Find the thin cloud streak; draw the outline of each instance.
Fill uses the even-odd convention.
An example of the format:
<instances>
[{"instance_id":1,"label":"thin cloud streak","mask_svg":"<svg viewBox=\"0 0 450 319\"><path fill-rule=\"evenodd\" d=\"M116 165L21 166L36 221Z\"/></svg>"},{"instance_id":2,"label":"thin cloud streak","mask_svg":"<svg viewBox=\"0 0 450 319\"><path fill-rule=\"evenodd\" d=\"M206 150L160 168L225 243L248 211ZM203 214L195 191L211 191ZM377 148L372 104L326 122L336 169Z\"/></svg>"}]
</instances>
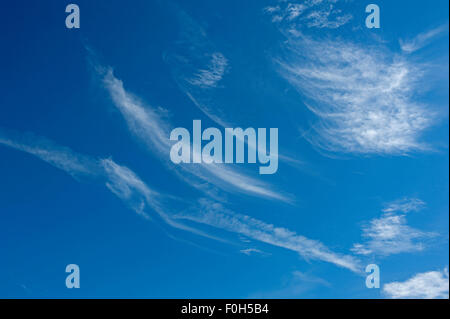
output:
<instances>
[{"instance_id":1,"label":"thin cloud streak","mask_svg":"<svg viewBox=\"0 0 450 319\"><path fill-rule=\"evenodd\" d=\"M115 107L120 111L130 130L137 138L145 143L151 151L156 153L165 162L173 169L180 168L190 175L190 178L182 178L189 184L195 186L198 182L191 179L195 177L200 179L224 190L232 192L238 191L258 196L290 202L289 198L274 191L266 184L257 180L237 172L236 170L219 164L213 163L209 164L203 163L196 165L179 165L175 167L168 162L170 149L172 145L169 139L170 134L169 130L170 124L158 115L157 110L148 106L144 106L143 102L128 92L124 89L123 82L115 77L111 68L96 67L97 70L103 70L100 74L103 83L110 94Z\"/></svg>"},{"instance_id":2,"label":"thin cloud streak","mask_svg":"<svg viewBox=\"0 0 450 319\"><path fill-rule=\"evenodd\" d=\"M300 3L284 1L278 1L279 5L265 7L262 11L272 16L272 22L286 24L293 28L301 29L306 26L307 28L330 29L336 29L346 24L354 17L348 13L344 13L336 7L338 0L307 0Z\"/></svg>"},{"instance_id":3,"label":"thin cloud streak","mask_svg":"<svg viewBox=\"0 0 450 319\"><path fill-rule=\"evenodd\" d=\"M175 217L181 219L188 220L233 232L264 243L294 251L306 259L311 259L325 261L358 273L362 271L358 259L352 256L335 253L331 251L319 241L309 239L285 228L275 226L245 215L238 214L226 208L222 204L206 199L200 199L198 205L190 209L187 213L181 214Z\"/></svg>"},{"instance_id":4,"label":"thin cloud streak","mask_svg":"<svg viewBox=\"0 0 450 319\"><path fill-rule=\"evenodd\" d=\"M190 101L210 119L219 125L224 128L238 126L222 111L223 107L218 103L215 94L226 88L220 83L231 67L229 61L214 45L209 39L206 32L197 22L178 6L174 5L174 11L180 26L180 35L178 40L174 44L164 55L164 60L170 68L174 79L181 91L188 97ZM285 155L280 155L279 159L292 166L299 166L300 162L292 158ZM254 146L247 144L248 141L244 139L244 142L249 148Z\"/></svg>"},{"instance_id":5,"label":"thin cloud streak","mask_svg":"<svg viewBox=\"0 0 450 319\"><path fill-rule=\"evenodd\" d=\"M284 298L296 298L296 299L305 297L305 293L309 293L307 298L310 298L310 293L318 288L323 287L330 288L332 285L324 279L315 276L311 274L298 271L293 271L290 275L287 281L283 283L282 287L278 289L270 291L263 291L254 293L249 296L250 299L264 299L268 298L271 299Z\"/></svg>"},{"instance_id":6,"label":"thin cloud streak","mask_svg":"<svg viewBox=\"0 0 450 319\"><path fill-rule=\"evenodd\" d=\"M264 254L261 250L254 248L246 248L248 249L243 249L239 251L244 254L249 256L253 254Z\"/></svg>"},{"instance_id":7,"label":"thin cloud streak","mask_svg":"<svg viewBox=\"0 0 450 319\"><path fill-rule=\"evenodd\" d=\"M60 146L47 139L30 133L22 134L15 132L9 132L5 134L0 134L0 144L10 147L17 150L31 154L74 177L89 177L99 181L104 182L107 188L118 197L130 204L134 210L145 218L149 219L149 216L143 212L144 205L144 200L135 197L131 200L136 190L145 201L154 205L155 201L153 197L159 194L151 190L141 181L137 177L132 171L125 167L120 166L111 159L95 159L75 152L67 147Z\"/></svg>"},{"instance_id":8,"label":"thin cloud streak","mask_svg":"<svg viewBox=\"0 0 450 319\"><path fill-rule=\"evenodd\" d=\"M406 213L414 211L419 211L425 207L427 205L423 201L417 198L403 198L403 199L388 203L382 211L386 213L392 213L399 212Z\"/></svg>"},{"instance_id":9,"label":"thin cloud streak","mask_svg":"<svg viewBox=\"0 0 450 319\"><path fill-rule=\"evenodd\" d=\"M124 166L120 166L110 159L102 159L101 164L105 171L107 178L106 187L113 193L122 200L139 215L148 220L152 220L152 218L148 213L149 209L157 213L163 222L174 228L185 231L214 240L221 241L225 241L220 238L212 236L207 233L180 223L173 219L169 212L175 208L170 208L177 200L173 198L166 204L168 196L160 194L149 188L147 184L143 181L131 170Z\"/></svg>"},{"instance_id":10,"label":"thin cloud streak","mask_svg":"<svg viewBox=\"0 0 450 319\"><path fill-rule=\"evenodd\" d=\"M408 54L413 53L421 49L426 46L435 39L447 33L449 27L448 23L445 24L431 30L421 33L412 39L408 40L399 40L400 46L403 51Z\"/></svg>"}]
</instances>

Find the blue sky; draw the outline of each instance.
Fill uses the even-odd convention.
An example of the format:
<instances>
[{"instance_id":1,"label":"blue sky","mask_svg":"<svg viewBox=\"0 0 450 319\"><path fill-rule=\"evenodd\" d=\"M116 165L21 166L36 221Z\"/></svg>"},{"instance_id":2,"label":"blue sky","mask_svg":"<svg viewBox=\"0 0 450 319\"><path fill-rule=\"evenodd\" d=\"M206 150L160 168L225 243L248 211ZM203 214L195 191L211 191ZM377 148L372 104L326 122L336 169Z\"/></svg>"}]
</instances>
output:
<instances>
[{"instance_id":1,"label":"blue sky","mask_svg":"<svg viewBox=\"0 0 450 319\"><path fill-rule=\"evenodd\" d=\"M292 1L131 1L80 1L81 29L65 28L65 1L15 1L1 4L0 104L0 297L9 298L118 298L448 298L449 226L448 1L434 1L432 6L421 1L374 1L381 9L381 29L368 29L365 25L367 1L322 0ZM178 126L192 130L192 121L200 118L203 127L279 128L279 169L274 175L259 175L256 164L171 164L169 132ZM373 262L380 267L381 289L366 289L364 268ZM80 265L81 289L65 288L66 264Z\"/></svg>"}]
</instances>

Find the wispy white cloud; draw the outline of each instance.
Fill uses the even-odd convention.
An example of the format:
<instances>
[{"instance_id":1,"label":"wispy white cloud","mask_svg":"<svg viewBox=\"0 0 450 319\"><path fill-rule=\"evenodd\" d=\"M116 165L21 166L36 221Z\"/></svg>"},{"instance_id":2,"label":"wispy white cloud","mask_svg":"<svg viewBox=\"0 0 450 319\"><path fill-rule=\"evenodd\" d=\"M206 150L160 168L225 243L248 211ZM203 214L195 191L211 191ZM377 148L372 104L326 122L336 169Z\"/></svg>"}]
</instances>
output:
<instances>
[{"instance_id":1,"label":"wispy white cloud","mask_svg":"<svg viewBox=\"0 0 450 319\"><path fill-rule=\"evenodd\" d=\"M427 45L432 41L442 35L448 33L449 26L447 22L446 24L440 26L425 32L419 34L412 39L406 40L400 40L400 46L402 50L406 53L412 53L421 49Z\"/></svg>"},{"instance_id":2,"label":"wispy white cloud","mask_svg":"<svg viewBox=\"0 0 450 319\"><path fill-rule=\"evenodd\" d=\"M275 6L268 6L264 8L264 12L272 16L272 22L286 24L293 28L300 29L305 26L309 28L319 28L336 29L348 23L354 17L349 13L345 13L336 7L338 0L306 0L308 1L297 2L279 1L279 4Z\"/></svg>"},{"instance_id":3,"label":"wispy white cloud","mask_svg":"<svg viewBox=\"0 0 450 319\"><path fill-rule=\"evenodd\" d=\"M137 138L145 143L151 151L157 154L162 160L170 165L169 160L169 153L172 143L169 138L170 134L169 128L170 124L167 120L160 116L157 109L144 104L141 100L125 90L123 82L115 77L111 68L105 68L97 66L95 69L100 70L99 74L102 78L103 83L110 94L116 108L120 111L130 130ZM275 191L267 184L243 174L225 164L208 163L203 163L196 165L179 165L175 167L171 166L174 170L181 169L190 176L183 174L177 174L187 182L193 186L200 185L197 179L204 181L222 189L232 192L242 192L268 198L289 202L290 198Z\"/></svg>"},{"instance_id":4,"label":"wispy white cloud","mask_svg":"<svg viewBox=\"0 0 450 319\"><path fill-rule=\"evenodd\" d=\"M338 10L333 10L333 6L331 4L328 10L314 11L307 15L307 26L310 27L322 28L335 29L340 27L346 24L353 18L351 14L339 15L335 16L335 18L331 19L332 14L338 14L342 12Z\"/></svg>"},{"instance_id":5,"label":"wispy white cloud","mask_svg":"<svg viewBox=\"0 0 450 319\"><path fill-rule=\"evenodd\" d=\"M174 228L185 231L214 240L223 241L222 239L211 235L198 229L185 225L173 219L173 210L176 210L178 199L165 194L161 194L149 187L137 174L127 167L119 165L111 159L103 159L99 161L106 177L105 186L139 215L148 220L154 220L154 217L159 217L165 223ZM157 213L151 216L150 212Z\"/></svg>"},{"instance_id":6,"label":"wispy white cloud","mask_svg":"<svg viewBox=\"0 0 450 319\"><path fill-rule=\"evenodd\" d=\"M228 64L227 60L221 52L215 52L211 54L210 60L208 64L205 69L201 69L196 72L192 78L187 80L190 84L204 88L213 88L217 87L218 83L222 78L224 74Z\"/></svg>"},{"instance_id":7,"label":"wispy white cloud","mask_svg":"<svg viewBox=\"0 0 450 319\"><path fill-rule=\"evenodd\" d=\"M108 178L106 182L107 188L118 197L128 203L138 214L147 219L149 219L149 215L145 211L147 203L151 203L153 207L157 205L157 201L153 198L160 197L158 193L152 190L132 171L128 168L117 164L111 159L102 159L100 162Z\"/></svg>"},{"instance_id":8,"label":"wispy white cloud","mask_svg":"<svg viewBox=\"0 0 450 319\"><path fill-rule=\"evenodd\" d=\"M424 208L426 204L421 200L417 198L404 198L399 200L388 203L382 211L386 213L391 213L398 212L407 213L413 211L418 211Z\"/></svg>"},{"instance_id":9,"label":"wispy white cloud","mask_svg":"<svg viewBox=\"0 0 450 319\"><path fill-rule=\"evenodd\" d=\"M170 69L174 79L181 91L190 99L193 104L212 120L222 126L231 127L227 114L221 110L214 98L215 94L224 87L220 84L230 67L230 62L208 37L207 33L202 26L179 6L172 4L174 15L176 16L180 31L178 40L164 53L164 59Z\"/></svg>"},{"instance_id":10,"label":"wispy white cloud","mask_svg":"<svg viewBox=\"0 0 450 319\"><path fill-rule=\"evenodd\" d=\"M320 120L305 136L312 144L328 151L362 154L395 154L402 155L415 151L422 151L430 148L421 140L421 134L433 124L434 114L425 104L419 103L416 94L423 71L419 66L400 56L395 55L384 48L363 46L346 41L324 39L314 40L298 32L290 33L286 48L286 55L275 60L279 73L301 93L305 100L303 102Z\"/></svg>"},{"instance_id":11,"label":"wispy white cloud","mask_svg":"<svg viewBox=\"0 0 450 319\"><path fill-rule=\"evenodd\" d=\"M110 95L115 107L120 111L130 130L135 136L140 138L143 142L159 155L164 156L169 154L171 144L169 138L170 131L167 124L160 115L163 112L158 112L157 108L145 107L143 102L139 98L128 92L124 89L123 82L115 77L112 68L105 68L97 65L97 70L100 70L99 74L104 85Z\"/></svg>"},{"instance_id":12,"label":"wispy white cloud","mask_svg":"<svg viewBox=\"0 0 450 319\"><path fill-rule=\"evenodd\" d=\"M21 134L14 131L0 129L0 144L31 154L52 165L68 173L76 178L89 175L97 175L99 170L97 162L90 158L77 153L66 147L62 147L45 138L39 137L31 133Z\"/></svg>"},{"instance_id":13,"label":"wispy white cloud","mask_svg":"<svg viewBox=\"0 0 450 319\"><path fill-rule=\"evenodd\" d=\"M384 214L379 218L375 218L362 228L363 236L367 241L362 244L358 243L353 246L352 251L357 254L364 255L375 254L385 256L399 253L420 251L425 248L424 240L437 236L431 232L424 232L407 225L406 213L412 211L416 211L422 208L424 204L421 200L415 199L405 199L403 200L394 202L390 204L383 210Z\"/></svg>"},{"instance_id":14,"label":"wispy white cloud","mask_svg":"<svg viewBox=\"0 0 450 319\"><path fill-rule=\"evenodd\" d=\"M378 254L387 255L405 252L419 251L424 249L424 245L420 242L416 241L417 240L429 237L431 235L410 227L406 223L406 218L402 215L383 215L382 217L371 220L368 227L363 228L363 236L369 240L364 245L358 244L354 246L353 250L355 253L367 255L368 254Z\"/></svg>"},{"instance_id":15,"label":"wispy white cloud","mask_svg":"<svg viewBox=\"0 0 450 319\"><path fill-rule=\"evenodd\" d=\"M88 156L77 153L67 147L61 146L45 138L37 136L31 133L23 134L19 132L0 130L0 145L4 145L23 152L31 154L78 179L78 177L89 177L98 182L104 183L108 189L134 211L142 217L148 220L154 220L154 217L159 217L164 222L172 227L186 231L215 240L224 241L221 239L210 235L197 229L184 225L171 218L170 213L173 207L177 206L177 200L172 197L160 194L152 189L130 169L124 166L119 165L109 158L105 159L95 159ZM165 203L169 200L170 204Z\"/></svg>"},{"instance_id":16,"label":"wispy white cloud","mask_svg":"<svg viewBox=\"0 0 450 319\"><path fill-rule=\"evenodd\" d=\"M178 6L174 5L174 12L177 17L180 29L179 39L165 52L164 59L171 70L173 77L179 88L186 95L190 101L210 119L224 128L229 127L236 127L236 117L230 116L230 112L224 112L224 106L218 98L226 87L221 82L230 69L230 62L223 53L219 52L215 45L209 38L203 27L188 14ZM279 159L290 165L298 167L301 163L289 156L280 154ZM277 10L275 7L271 9L269 7L266 11ZM243 141L249 148L248 140Z\"/></svg>"},{"instance_id":17,"label":"wispy white cloud","mask_svg":"<svg viewBox=\"0 0 450 319\"><path fill-rule=\"evenodd\" d=\"M263 252L261 250L254 248L247 248L245 249L241 249L240 252L246 255L258 254L262 254Z\"/></svg>"},{"instance_id":18,"label":"wispy white cloud","mask_svg":"<svg viewBox=\"0 0 450 319\"><path fill-rule=\"evenodd\" d=\"M285 248L296 252L305 258L325 261L358 272L360 267L357 259L351 256L342 255L333 252L320 242L306 238L284 228L277 227L247 216L236 214L221 204L208 199L202 199L187 213L176 213L177 199L158 192L149 187L137 174L127 167L118 164L109 158L96 160L84 155L80 155L66 147L62 147L46 139L32 135L27 135L25 139L23 134L15 133L13 135L0 131L0 144L31 154L72 175L82 173L92 177L101 182L114 194L138 214L148 220L154 220L157 216L165 223L175 228L196 234L213 240L226 241L225 239L213 235L196 227L192 227L180 221L193 221L199 224L205 224L223 230L234 233L275 246ZM247 254L260 252L260 250L254 249L243 249L242 252Z\"/></svg>"},{"instance_id":19,"label":"wispy white cloud","mask_svg":"<svg viewBox=\"0 0 450 319\"><path fill-rule=\"evenodd\" d=\"M442 271L433 271L422 273L418 273L411 278L403 282L394 282L388 283L383 286L383 293L390 298L401 299L449 299L449 274L447 268Z\"/></svg>"},{"instance_id":20,"label":"wispy white cloud","mask_svg":"<svg viewBox=\"0 0 450 319\"><path fill-rule=\"evenodd\" d=\"M188 220L203 224L207 224L216 228L233 232L273 245L286 248L297 252L304 257L326 261L354 271L358 271L358 261L354 257L337 254L330 251L320 242L311 240L282 228L267 224L247 216L235 215L220 204L206 199L198 208L199 211L206 212L203 217L213 213L209 210L211 207L220 209L224 215L217 215L218 219L213 223L214 216L210 219L197 218L197 214L185 214L174 217L166 218L166 222L179 224L178 228L187 227L182 223L177 223L176 220ZM147 115L148 106L144 106L142 101L134 97L125 90L122 82L115 78L111 69L107 69L103 80L116 105L124 116L132 132L141 139L146 139L151 142L147 144L151 150L156 149L161 155L168 146L165 141L152 140L150 135L147 139L147 134L152 134L153 130L157 131L153 138L168 140L168 135L163 128L168 127L169 124L156 115L153 110ZM225 182L243 191L271 198L286 200L283 196L273 192L269 187L234 171L217 165L205 164L199 169L194 169L193 165L183 169L187 172L219 187L224 187L221 183ZM118 184L113 190L118 189L128 195L127 189ZM210 236L191 227L189 231L202 235ZM190 184L196 187L196 182L189 180Z\"/></svg>"},{"instance_id":21,"label":"wispy white cloud","mask_svg":"<svg viewBox=\"0 0 450 319\"><path fill-rule=\"evenodd\" d=\"M109 190L133 208L138 213L144 217L149 218L147 214L143 212L147 203L151 203L154 207L156 202L155 197L160 195L152 190L143 182L129 169L123 166L118 165L111 159L95 159L91 157L77 153L67 147L61 146L45 138L29 133L24 134L17 132L7 131L0 131L0 132L0 143L11 148L33 155L55 167L75 177L90 177L105 184Z\"/></svg>"},{"instance_id":22,"label":"wispy white cloud","mask_svg":"<svg viewBox=\"0 0 450 319\"><path fill-rule=\"evenodd\" d=\"M302 14L308 7L307 5L298 3L288 3L288 4L285 10L286 17L288 20L292 20L296 18Z\"/></svg>"},{"instance_id":23,"label":"wispy white cloud","mask_svg":"<svg viewBox=\"0 0 450 319\"><path fill-rule=\"evenodd\" d=\"M198 205L193 207L187 213L179 214L176 218L192 221L229 231L264 243L294 251L306 259L311 259L325 261L350 270L359 273L361 269L358 258L333 252L327 248L324 244L319 241L309 239L283 227L277 227L246 215L237 214L223 206L222 204L206 199L200 199Z\"/></svg>"}]
</instances>

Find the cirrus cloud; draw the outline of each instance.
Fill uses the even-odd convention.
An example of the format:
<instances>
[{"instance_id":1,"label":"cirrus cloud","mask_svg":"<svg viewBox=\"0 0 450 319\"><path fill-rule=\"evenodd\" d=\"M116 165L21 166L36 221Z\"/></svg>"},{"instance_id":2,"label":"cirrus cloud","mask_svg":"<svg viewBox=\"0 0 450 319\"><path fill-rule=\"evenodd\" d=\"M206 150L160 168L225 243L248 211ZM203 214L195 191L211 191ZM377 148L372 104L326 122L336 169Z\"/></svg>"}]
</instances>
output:
<instances>
[{"instance_id":1,"label":"cirrus cloud","mask_svg":"<svg viewBox=\"0 0 450 319\"><path fill-rule=\"evenodd\" d=\"M303 96L303 104L316 115L318 120L304 137L312 144L327 151L360 154L385 154L404 155L416 151L430 150L430 146L421 140L423 132L432 125L436 117L432 110L417 99L417 94L424 72L420 66L401 56L391 53L386 48L369 47L346 41L325 39L314 40L298 32L291 30L284 56L274 59L279 73Z\"/></svg>"}]
</instances>

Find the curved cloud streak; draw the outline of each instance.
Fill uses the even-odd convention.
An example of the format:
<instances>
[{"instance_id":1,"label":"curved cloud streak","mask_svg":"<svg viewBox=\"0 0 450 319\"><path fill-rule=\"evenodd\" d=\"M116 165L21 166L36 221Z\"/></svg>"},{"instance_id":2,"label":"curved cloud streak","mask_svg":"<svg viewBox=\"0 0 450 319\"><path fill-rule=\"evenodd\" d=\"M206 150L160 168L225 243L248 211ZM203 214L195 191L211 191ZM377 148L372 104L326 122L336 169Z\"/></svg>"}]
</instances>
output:
<instances>
[{"instance_id":1,"label":"curved cloud streak","mask_svg":"<svg viewBox=\"0 0 450 319\"><path fill-rule=\"evenodd\" d=\"M191 212L185 213L173 213L174 198L160 193L150 188L137 174L127 167L119 165L109 158L96 160L84 155L79 154L66 147L62 147L46 139L30 135L26 138L21 134L0 131L0 144L31 154L66 172L72 176L81 174L95 178L105 184L108 189L142 217L148 220L152 220L157 216L164 222L172 227L214 240L225 241L197 228L191 227L179 221L192 221L200 225L207 225L248 237L261 242L293 251L305 258L325 261L350 270L356 272L360 271L359 261L354 257L338 254L331 251L319 241L309 239L299 235L287 229L278 227L244 215L235 214L221 204L208 199L201 199L198 204L194 205ZM151 214L150 210L157 214Z\"/></svg>"},{"instance_id":2,"label":"curved cloud streak","mask_svg":"<svg viewBox=\"0 0 450 319\"><path fill-rule=\"evenodd\" d=\"M277 5L265 7L264 12L272 16L272 22L279 23L287 23L292 26L300 28L304 26L308 28L329 29L336 29L348 23L354 17L348 13L343 13L340 9L336 7L337 0L309 0L298 2L281 1L279 0Z\"/></svg>"},{"instance_id":3,"label":"curved cloud streak","mask_svg":"<svg viewBox=\"0 0 450 319\"><path fill-rule=\"evenodd\" d=\"M103 70L100 74L102 81L110 95L115 106L121 113L127 124L131 132L148 146L149 150L157 154L166 162L169 157L169 153L172 143L169 139L170 134L169 127L171 125L158 114L158 110L144 105L142 101L125 90L123 82L115 77L111 68L107 68L97 67L97 70ZM289 198L272 190L270 186L262 182L238 172L224 164L211 163L211 164L202 163L195 165L179 165L176 167L170 166L174 169L179 168L190 175L189 179L186 174L178 175L191 185L195 185L200 184L194 179L199 179L222 189L233 192L236 191L263 197L289 202Z\"/></svg>"},{"instance_id":4,"label":"curved cloud streak","mask_svg":"<svg viewBox=\"0 0 450 319\"><path fill-rule=\"evenodd\" d=\"M307 259L311 259L320 260L332 263L338 266L357 272L361 271L358 259L352 256L338 254L331 251L319 241L309 239L285 228L275 226L245 215L237 214L226 208L221 204L205 199L200 199L198 205L193 208L186 214L180 214L177 218L188 220L233 232L264 243L294 251L298 253L303 257Z\"/></svg>"},{"instance_id":5,"label":"curved cloud streak","mask_svg":"<svg viewBox=\"0 0 450 319\"><path fill-rule=\"evenodd\" d=\"M393 154L402 155L415 151L422 151L430 148L420 140L421 134L433 123L434 115L429 108L414 98L422 72L420 68L406 59L379 48L365 47L346 41L323 39L319 41L313 40L297 32L292 32L286 47L286 55L275 60L279 72L305 99L306 106L318 117L319 121L305 137L314 145L329 151L362 154Z\"/></svg>"},{"instance_id":6,"label":"curved cloud streak","mask_svg":"<svg viewBox=\"0 0 450 319\"><path fill-rule=\"evenodd\" d=\"M172 75L180 90L190 99L193 104L212 120L222 126L227 127L231 126L226 116L217 105L214 95L221 87L220 83L229 68L229 62L223 53L219 52L212 42L208 38L206 33L202 27L184 11L174 4L174 10L180 29L179 39L171 46L164 55L164 59L170 68Z\"/></svg>"}]
</instances>

